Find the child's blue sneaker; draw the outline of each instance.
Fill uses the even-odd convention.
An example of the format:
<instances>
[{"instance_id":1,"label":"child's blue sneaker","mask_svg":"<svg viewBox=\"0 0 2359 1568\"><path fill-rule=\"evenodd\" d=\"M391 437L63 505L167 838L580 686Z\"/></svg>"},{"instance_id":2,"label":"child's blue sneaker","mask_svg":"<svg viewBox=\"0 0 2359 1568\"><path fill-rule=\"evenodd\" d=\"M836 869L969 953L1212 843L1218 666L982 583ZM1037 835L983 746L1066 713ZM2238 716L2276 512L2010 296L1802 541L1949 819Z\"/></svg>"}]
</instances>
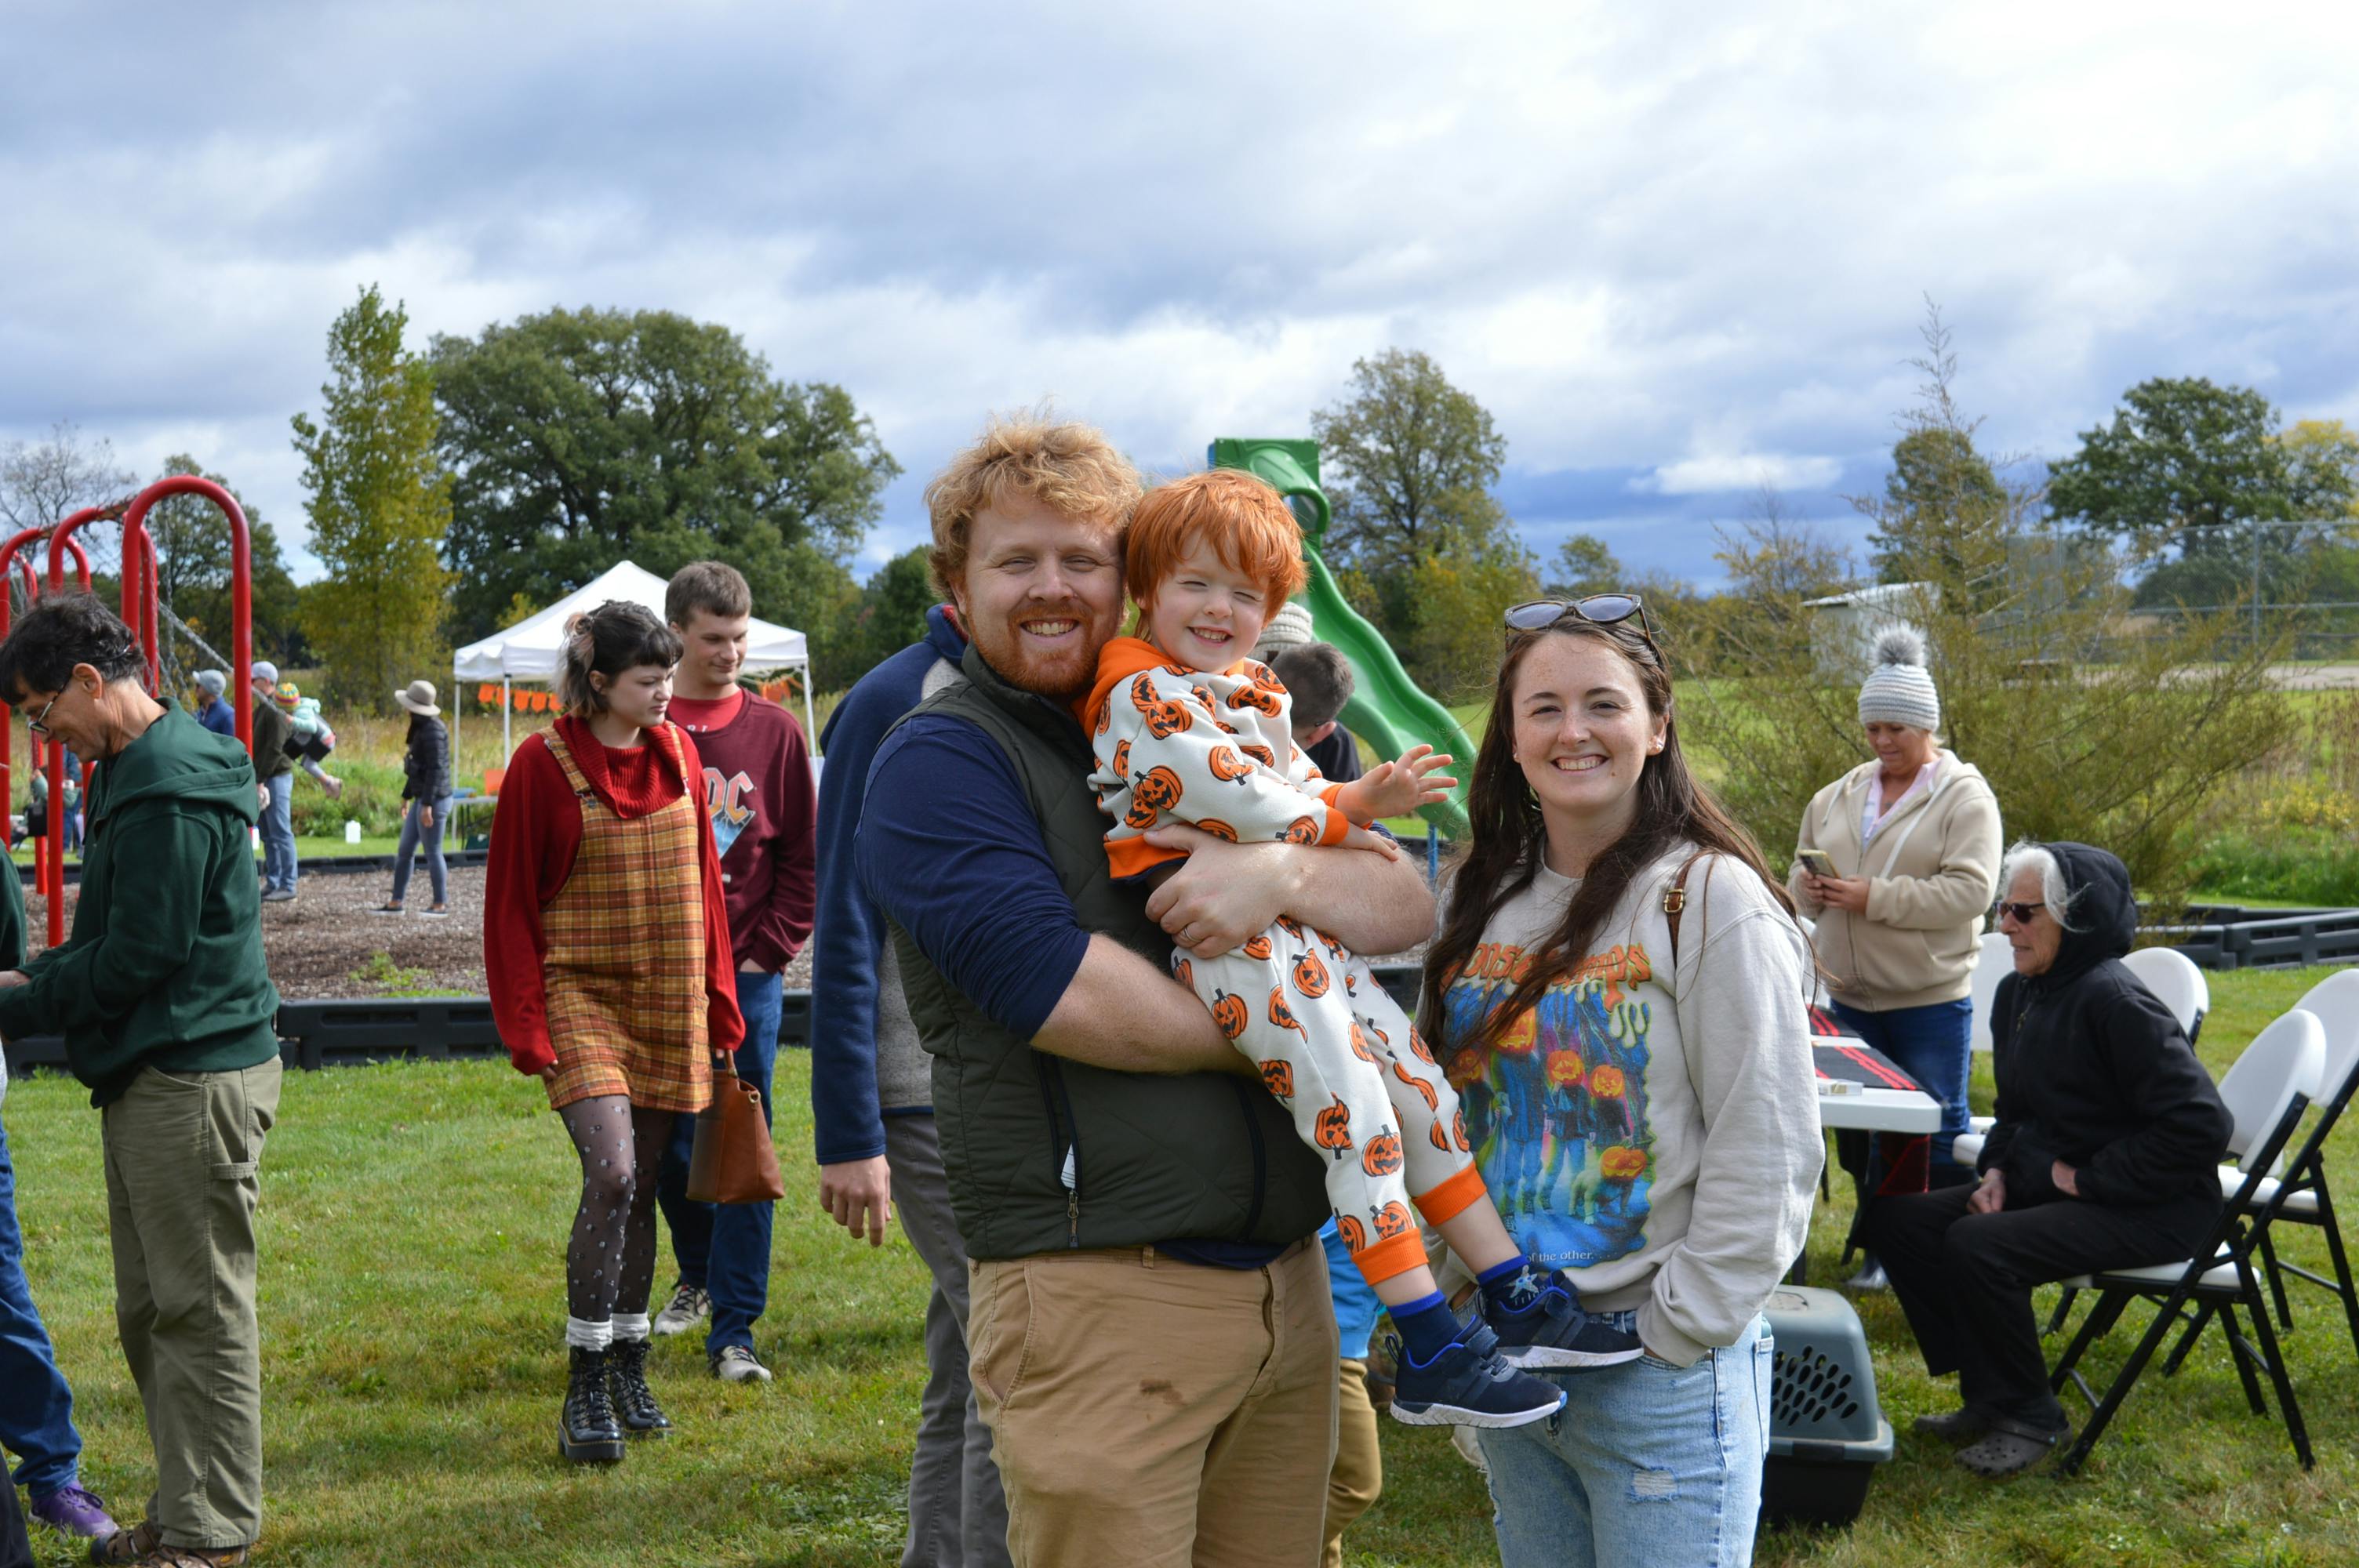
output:
<instances>
[{"instance_id":1,"label":"child's blue sneaker","mask_svg":"<svg viewBox=\"0 0 2359 1568\"><path fill-rule=\"evenodd\" d=\"M1556 1385L1509 1366L1500 1357L1495 1336L1479 1321L1463 1325L1460 1336L1430 1361L1419 1366L1404 1347L1397 1347L1397 1377L1390 1410L1395 1420L1416 1425L1459 1425L1496 1429L1519 1426L1549 1417L1563 1404L1565 1395Z\"/></svg>"},{"instance_id":2,"label":"child's blue sneaker","mask_svg":"<svg viewBox=\"0 0 2359 1568\"><path fill-rule=\"evenodd\" d=\"M1518 1308L1494 1297L1484 1298L1484 1319L1498 1339L1501 1357L1511 1366L1526 1368L1576 1369L1614 1365L1638 1359L1644 1350L1636 1334L1614 1328L1606 1320L1585 1313L1560 1271L1551 1271L1543 1289Z\"/></svg>"}]
</instances>

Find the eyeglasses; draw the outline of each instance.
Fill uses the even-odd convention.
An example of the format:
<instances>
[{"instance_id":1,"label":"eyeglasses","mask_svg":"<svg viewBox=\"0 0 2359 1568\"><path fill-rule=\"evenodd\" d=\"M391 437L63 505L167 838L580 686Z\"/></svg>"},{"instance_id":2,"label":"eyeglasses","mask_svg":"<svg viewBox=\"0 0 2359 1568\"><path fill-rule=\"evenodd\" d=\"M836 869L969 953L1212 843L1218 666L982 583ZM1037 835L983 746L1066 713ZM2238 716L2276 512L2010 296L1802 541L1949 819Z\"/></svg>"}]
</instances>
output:
<instances>
[{"instance_id":1,"label":"eyeglasses","mask_svg":"<svg viewBox=\"0 0 2359 1568\"><path fill-rule=\"evenodd\" d=\"M49 714L64 694L62 690L51 697L38 714L27 715L27 725L29 731L37 735L47 736L49 732L46 721Z\"/></svg>"},{"instance_id":2,"label":"eyeglasses","mask_svg":"<svg viewBox=\"0 0 2359 1568\"><path fill-rule=\"evenodd\" d=\"M2035 914L2045 908L2044 902L2024 903L2001 902L1996 906L2000 918L2012 917L2018 925L2027 925Z\"/></svg>"},{"instance_id":3,"label":"eyeglasses","mask_svg":"<svg viewBox=\"0 0 2359 1568\"><path fill-rule=\"evenodd\" d=\"M1506 611L1503 620L1509 634L1540 633L1568 619L1578 619L1598 625L1614 625L1636 616L1640 621L1641 634L1660 661L1661 654L1639 595L1613 593L1589 596L1577 600L1538 600L1517 604Z\"/></svg>"}]
</instances>

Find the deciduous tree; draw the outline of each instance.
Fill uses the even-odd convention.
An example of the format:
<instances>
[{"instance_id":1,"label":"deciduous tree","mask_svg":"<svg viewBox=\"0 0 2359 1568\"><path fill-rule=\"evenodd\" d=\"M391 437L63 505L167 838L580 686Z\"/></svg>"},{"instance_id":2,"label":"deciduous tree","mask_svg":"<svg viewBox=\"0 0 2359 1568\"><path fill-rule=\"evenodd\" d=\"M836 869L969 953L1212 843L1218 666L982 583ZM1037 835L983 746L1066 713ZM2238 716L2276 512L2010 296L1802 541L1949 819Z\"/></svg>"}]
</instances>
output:
<instances>
[{"instance_id":1,"label":"deciduous tree","mask_svg":"<svg viewBox=\"0 0 2359 1568\"><path fill-rule=\"evenodd\" d=\"M316 554L327 573L304 597L306 630L326 662L334 695L342 702L389 710L392 690L440 666L450 575L440 558L451 521L451 481L435 457L437 425L431 366L404 347L407 314L398 303L388 308L374 284L331 326L328 341L330 379L321 388L323 406L319 421L299 414L292 421Z\"/></svg>"},{"instance_id":2,"label":"deciduous tree","mask_svg":"<svg viewBox=\"0 0 2359 1568\"><path fill-rule=\"evenodd\" d=\"M717 556L742 569L754 591L756 614L798 626L820 643L833 633L842 600L858 593L845 563L881 513L881 490L900 470L847 392L828 383L786 384L731 330L666 311L556 310L487 328L476 338L439 337L431 349L443 421L440 452L455 477L449 561L460 576L456 619L463 635L486 634L516 595L549 603L625 557L662 575L690 560Z\"/></svg>"},{"instance_id":3,"label":"deciduous tree","mask_svg":"<svg viewBox=\"0 0 2359 1568\"><path fill-rule=\"evenodd\" d=\"M0 517L10 533L55 523L76 510L127 499L137 487L136 475L119 464L108 438L84 443L78 427L68 420L53 425L49 439L37 443L13 441L0 448Z\"/></svg>"},{"instance_id":4,"label":"deciduous tree","mask_svg":"<svg viewBox=\"0 0 2359 1568\"><path fill-rule=\"evenodd\" d=\"M1570 600L1612 591L1630 586L1625 569L1603 539L1589 534L1576 532L1560 544L1551 577L1545 589L1549 595Z\"/></svg>"},{"instance_id":5,"label":"deciduous tree","mask_svg":"<svg viewBox=\"0 0 2359 1568\"><path fill-rule=\"evenodd\" d=\"M2058 518L2150 548L2172 546L2191 556L2250 549L2250 536L2236 525L2283 519L2291 513L2284 449L2270 438L2277 422L2275 411L2261 393L2196 378L2152 378L2128 390L2111 422L2082 433L2081 450L2053 465L2047 488L2047 503Z\"/></svg>"}]
</instances>

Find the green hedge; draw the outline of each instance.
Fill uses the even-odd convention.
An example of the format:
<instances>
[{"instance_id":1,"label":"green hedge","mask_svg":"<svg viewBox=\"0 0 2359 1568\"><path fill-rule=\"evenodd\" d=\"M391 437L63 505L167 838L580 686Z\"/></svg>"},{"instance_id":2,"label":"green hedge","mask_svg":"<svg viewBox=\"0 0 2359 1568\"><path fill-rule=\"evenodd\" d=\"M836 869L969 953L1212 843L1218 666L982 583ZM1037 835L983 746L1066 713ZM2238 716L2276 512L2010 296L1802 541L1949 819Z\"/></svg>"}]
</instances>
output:
<instances>
[{"instance_id":1,"label":"green hedge","mask_svg":"<svg viewBox=\"0 0 2359 1568\"><path fill-rule=\"evenodd\" d=\"M2241 830L2220 834L2205 841L2192 863L2193 882L2210 896L2258 898L2321 905L2359 906L2359 841L2331 829L2286 826L2257 838Z\"/></svg>"}]
</instances>

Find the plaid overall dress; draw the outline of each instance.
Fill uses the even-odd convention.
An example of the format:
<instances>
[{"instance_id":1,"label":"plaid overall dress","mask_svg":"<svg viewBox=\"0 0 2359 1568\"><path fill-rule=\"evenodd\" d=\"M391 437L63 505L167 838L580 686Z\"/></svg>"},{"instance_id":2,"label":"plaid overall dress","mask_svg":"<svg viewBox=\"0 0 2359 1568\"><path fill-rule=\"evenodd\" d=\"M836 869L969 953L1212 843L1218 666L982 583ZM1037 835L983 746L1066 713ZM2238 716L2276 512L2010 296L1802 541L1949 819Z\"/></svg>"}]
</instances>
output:
<instances>
[{"instance_id":1,"label":"plaid overall dress","mask_svg":"<svg viewBox=\"0 0 2359 1568\"><path fill-rule=\"evenodd\" d=\"M701 848L698 832L701 789L688 786L681 796L643 817L622 819L591 787L554 729L543 737L581 805L583 838L568 881L540 914L547 946L544 970L548 1027L559 1070L546 1084L553 1109L596 1096L625 1095L636 1108L693 1113L704 1109L711 1098ZM668 723L649 733L678 772L684 766L675 733Z\"/></svg>"}]
</instances>

